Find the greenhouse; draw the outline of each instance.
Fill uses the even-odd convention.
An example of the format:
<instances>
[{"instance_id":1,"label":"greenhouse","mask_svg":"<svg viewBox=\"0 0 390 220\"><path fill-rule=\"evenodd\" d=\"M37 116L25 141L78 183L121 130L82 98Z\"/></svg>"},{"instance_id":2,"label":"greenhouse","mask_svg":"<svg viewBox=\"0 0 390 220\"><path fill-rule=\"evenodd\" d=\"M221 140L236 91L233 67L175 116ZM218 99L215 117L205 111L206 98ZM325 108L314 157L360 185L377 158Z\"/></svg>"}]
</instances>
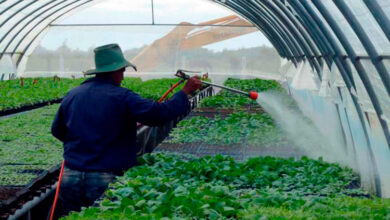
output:
<instances>
[{"instance_id":1,"label":"greenhouse","mask_svg":"<svg viewBox=\"0 0 390 220\"><path fill-rule=\"evenodd\" d=\"M390 0L380 0L111 0L0 0L0 219L334 219L390 219Z\"/></svg>"}]
</instances>

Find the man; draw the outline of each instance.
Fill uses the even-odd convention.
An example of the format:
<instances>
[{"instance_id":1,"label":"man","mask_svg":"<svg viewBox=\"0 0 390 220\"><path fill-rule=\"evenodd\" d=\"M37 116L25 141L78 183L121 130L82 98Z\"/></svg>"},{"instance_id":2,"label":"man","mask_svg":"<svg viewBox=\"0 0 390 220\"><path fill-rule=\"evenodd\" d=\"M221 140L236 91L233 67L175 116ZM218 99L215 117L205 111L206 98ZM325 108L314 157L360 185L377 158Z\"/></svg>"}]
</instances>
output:
<instances>
[{"instance_id":1,"label":"man","mask_svg":"<svg viewBox=\"0 0 390 220\"><path fill-rule=\"evenodd\" d=\"M88 71L84 74L96 74L94 78L88 79L78 87L71 90L63 100L52 125L52 134L64 143L64 151L65 169L60 190L58 210L56 216L64 215L73 210L78 211L83 206L90 206L106 189L109 183L118 175L122 175L124 171L136 165L136 138L137 122L152 126L161 125L174 119L181 115L186 113L189 107L188 95L200 88L202 84L198 77L193 77L189 79L183 89L177 93L169 100L163 103L159 103L145 99L128 89L120 87L125 69L129 66L136 68L123 57L122 51L116 43L95 48L95 61L96 69Z\"/></svg>"}]
</instances>

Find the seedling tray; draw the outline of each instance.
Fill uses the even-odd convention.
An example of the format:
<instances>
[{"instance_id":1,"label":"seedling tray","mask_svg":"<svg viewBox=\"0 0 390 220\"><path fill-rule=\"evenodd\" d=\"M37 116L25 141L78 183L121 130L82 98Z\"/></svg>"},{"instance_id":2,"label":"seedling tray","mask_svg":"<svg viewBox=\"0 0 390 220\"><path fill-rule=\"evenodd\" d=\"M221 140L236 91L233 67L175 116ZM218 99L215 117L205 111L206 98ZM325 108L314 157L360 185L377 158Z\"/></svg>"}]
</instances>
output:
<instances>
[{"instance_id":1,"label":"seedling tray","mask_svg":"<svg viewBox=\"0 0 390 220\"><path fill-rule=\"evenodd\" d=\"M57 98L59 99L55 99L47 101L43 101L36 103L24 105L20 107L15 108L7 109L0 111L0 117L3 116L7 116L23 112L39 108L49 105L57 103L61 103L62 99L63 98Z\"/></svg>"}]
</instances>

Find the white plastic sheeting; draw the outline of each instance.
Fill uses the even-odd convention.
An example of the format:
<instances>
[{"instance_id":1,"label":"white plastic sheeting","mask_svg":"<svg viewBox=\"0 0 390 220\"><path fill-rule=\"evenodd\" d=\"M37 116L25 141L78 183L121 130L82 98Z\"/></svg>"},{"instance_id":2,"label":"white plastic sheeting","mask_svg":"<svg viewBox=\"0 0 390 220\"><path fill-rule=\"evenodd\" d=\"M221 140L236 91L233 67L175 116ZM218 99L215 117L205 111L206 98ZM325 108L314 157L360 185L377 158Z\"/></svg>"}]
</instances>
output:
<instances>
[{"instance_id":1,"label":"white plastic sheeting","mask_svg":"<svg viewBox=\"0 0 390 220\"><path fill-rule=\"evenodd\" d=\"M363 184L367 189L376 190L380 190L383 196L389 195L390 176L387 168L390 166L389 153L386 141L378 119L372 109L364 106L365 114L363 119L365 128L363 126L356 111L353 107L351 96L353 95L342 84L330 83L326 85L322 84L319 90L315 90L314 84L308 83L308 80L303 80L302 84L296 84L297 77L304 75L311 76L311 70L306 68L290 66L285 75L290 75L295 72L295 77L287 77L289 88L291 94L307 117L311 119L324 136L331 137L329 140L328 149L316 153L322 155L328 159L336 161L355 168L361 175ZM327 74L332 75L338 74L338 71L331 71L324 69L325 73L322 83L328 80ZM362 91L358 91L360 100L368 100L362 96ZM319 147L313 146L313 151ZM365 135L365 130L369 131Z\"/></svg>"}]
</instances>

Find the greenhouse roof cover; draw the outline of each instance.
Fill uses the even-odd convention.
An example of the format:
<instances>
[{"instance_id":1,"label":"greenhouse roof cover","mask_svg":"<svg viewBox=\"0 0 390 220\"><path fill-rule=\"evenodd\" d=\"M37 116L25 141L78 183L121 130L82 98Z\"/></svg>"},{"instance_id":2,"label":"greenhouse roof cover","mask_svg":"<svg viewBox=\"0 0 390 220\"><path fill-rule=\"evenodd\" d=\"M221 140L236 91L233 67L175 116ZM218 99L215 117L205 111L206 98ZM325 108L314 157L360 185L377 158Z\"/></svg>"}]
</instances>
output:
<instances>
[{"instance_id":1,"label":"greenhouse roof cover","mask_svg":"<svg viewBox=\"0 0 390 220\"><path fill-rule=\"evenodd\" d=\"M337 96L344 102L350 100L348 105L355 111L363 131L364 139L370 149L369 152L383 152L379 154L389 156L390 140L389 126L390 118L390 1L386 0L255 0L248 1L239 0L216 0L209 1L230 9L251 23L265 35L281 56L298 68L304 64L308 65L301 70L310 69L314 75L300 73L298 82L310 77L321 83L322 91L333 90L332 96ZM50 28L58 26L72 26L72 24L59 23L60 20L97 3L110 1L82 0L2 0L0 5L0 74L14 72L18 75L23 75L27 61L29 57ZM146 1L150 4L151 21L136 21L145 25L162 25L155 21L154 4L158 5L159 0ZM376 144L370 142L372 133L379 136L381 141L379 149L375 149ZM126 7L134 7L132 1L127 1ZM368 129L375 124L375 128ZM167 20L165 24L171 22Z\"/></svg>"}]
</instances>

